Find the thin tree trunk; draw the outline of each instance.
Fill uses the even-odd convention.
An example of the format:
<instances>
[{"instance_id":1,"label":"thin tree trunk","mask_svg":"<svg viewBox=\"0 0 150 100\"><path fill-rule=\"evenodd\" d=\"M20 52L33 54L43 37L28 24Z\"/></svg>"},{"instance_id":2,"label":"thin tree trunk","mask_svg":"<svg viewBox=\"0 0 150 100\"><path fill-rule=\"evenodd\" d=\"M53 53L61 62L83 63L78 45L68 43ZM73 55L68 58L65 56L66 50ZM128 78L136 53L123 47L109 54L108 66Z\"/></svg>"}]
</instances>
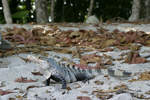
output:
<instances>
[{"instance_id":1,"label":"thin tree trunk","mask_svg":"<svg viewBox=\"0 0 150 100\"><path fill-rule=\"evenodd\" d=\"M47 5L47 1L45 0L35 0L36 12L36 17L37 23L48 23L48 14Z\"/></svg>"},{"instance_id":2,"label":"thin tree trunk","mask_svg":"<svg viewBox=\"0 0 150 100\"><path fill-rule=\"evenodd\" d=\"M55 0L51 0L51 22L54 22L54 12L55 4Z\"/></svg>"},{"instance_id":3,"label":"thin tree trunk","mask_svg":"<svg viewBox=\"0 0 150 100\"><path fill-rule=\"evenodd\" d=\"M90 3L89 10L87 15L87 19L92 13L94 4L94 0L91 0Z\"/></svg>"},{"instance_id":4,"label":"thin tree trunk","mask_svg":"<svg viewBox=\"0 0 150 100\"><path fill-rule=\"evenodd\" d=\"M65 16L64 11L65 7L63 6L65 6L64 3L65 2L67 1L65 0L63 0L62 7L62 22L64 22L64 18Z\"/></svg>"},{"instance_id":5,"label":"thin tree trunk","mask_svg":"<svg viewBox=\"0 0 150 100\"><path fill-rule=\"evenodd\" d=\"M149 7L150 3L150 0L141 0L141 14L140 12L141 16L141 20L142 18L145 22L146 21L150 20L150 5Z\"/></svg>"},{"instance_id":6,"label":"thin tree trunk","mask_svg":"<svg viewBox=\"0 0 150 100\"><path fill-rule=\"evenodd\" d=\"M27 18L27 22L31 22L31 11L29 10L33 9L31 7L31 0L26 0L26 9L30 12L28 13L29 17Z\"/></svg>"},{"instance_id":7,"label":"thin tree trunk","mask_svg":"<svg viewBox=\"0 0 150 100\"><path fill-rule=\"evenodd\" d=\"M140 11L141 7L140 0L133 0L132 7L132 11L131 15L128 20L132 22L138 20L139 20L140 16Z\"/></svg>"},{"instance_id":8,"label":"thin tree trunk","mask_svg":"<svg viewBox=\"0 0 150 100\"><path fill-rule=\"evenodd\" d=\"M8 0L2 0L3 7L3 11L6 23L9 24L13 23L12 22L12 19L9 7Z\"/></svg>"}]
</instances>

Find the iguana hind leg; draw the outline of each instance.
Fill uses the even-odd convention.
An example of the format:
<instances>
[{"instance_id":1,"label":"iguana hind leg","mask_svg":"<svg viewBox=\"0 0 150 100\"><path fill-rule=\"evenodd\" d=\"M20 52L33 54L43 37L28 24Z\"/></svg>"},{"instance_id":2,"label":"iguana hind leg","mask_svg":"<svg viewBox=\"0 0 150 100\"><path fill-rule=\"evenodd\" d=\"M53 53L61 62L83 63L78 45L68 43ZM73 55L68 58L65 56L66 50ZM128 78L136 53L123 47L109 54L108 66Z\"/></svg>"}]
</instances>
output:
<instances>
[{"instance_id":1,"label":"iguana hind leg","mask_svg":"<svg viewBox=\"0 0 150 100\"><path fill-rule=\"evenodd\" d=\"M59 78L62 83L62 89L66 89L66 85L67 86L65 78L64 78L60 75L56 76Z\"/></svg>"}]
</instances>

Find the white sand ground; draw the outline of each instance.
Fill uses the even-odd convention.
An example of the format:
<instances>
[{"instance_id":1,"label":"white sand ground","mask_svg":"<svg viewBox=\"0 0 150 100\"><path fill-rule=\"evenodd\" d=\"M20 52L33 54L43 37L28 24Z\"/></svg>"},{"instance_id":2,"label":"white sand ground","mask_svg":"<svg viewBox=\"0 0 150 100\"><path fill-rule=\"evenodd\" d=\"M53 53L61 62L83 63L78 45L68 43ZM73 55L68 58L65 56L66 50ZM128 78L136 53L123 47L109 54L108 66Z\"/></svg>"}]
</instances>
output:
<instances>
[{"instance_id":1,"label":"white sand ground","mask_svg":"<svg viewBox=\"0 0 150 100\"><path fill-rule=\"evenodd\" d=\"M35 63L31 62L32 63L26 63L16 55L13 56L4 58L0 58L0 60L7 61L11 62L10 63L7 68L0 68L0 83L4 82L5 86L6 87L0 87L0 89L13 91L14 93L9 94L1 96L0 95L0 100L7 100L11 97L12 98L18 98L14 97L19 95L21 96L25 96L27 100L46 100L52 100L56 98L56 100L77 100L77 96L87 96L91 98L93 100L99 100L92 92L93 90L100 89L106 90L113 89L115 86L123 83L127 85L130 90L129 93L123 93L119 94L113 93L115 95L109 100L137 100L139 99L132 97L130 93L133 93L139 96L143 93L145 97L150 97L150 95L147 95L144 93L150 90L150 81L146 81L128 82L130 79L139 77L135 76L121 80L118 79L114 77L109 76L110 79L108 81L108 77L104 77L104 75L100 75L89 81L89 83L90 84L86 83L85 84L80 81L76 82L82 86L79 88L75 88L75 87L79 86L74 83L67 84L72 90L68 91L64 89L61 89L61 84L58 83L45 87L43 83L42 82L46 79L42 76L36 76L31 73L32 72L36 69L37 72L38 70L36 67ZM147 32L149 35L150 31L150 24L133 25L131 24L115 24L117 23L110 25L101 25L102 27L110 30L111 31L115 29L117 29L121 31L135 30L139 30ZM122 61L114 61L115 66L112 66L112 68L135 72L144 72L145 70L150 71L150 63L138 64L124 64L126 63L121 64ZM81 29L90 30L96 30L96 27L92 27L92 25L84 26L86 25L81 25L78 27L64 27L58 26L58 28L65 31L68 30L77 30ZM32 30L32 28L40 25L21 25L15 24L11 25L4 24L0 25L0 31L5 31L3 28L8 27L12 28L13 26L18 27L23 27L27 29ZM65 57L74 62L79 63L79 59L75 58L73 60L70 54L64 54L52 52L48 52L50 57L55 57L56 55L61 57ZM37 82L25 83L14 82L15 79L21 77L21 76L26 77L28 78L26 79L35 79L39 78ZM120 55L123 52L127 52L130 50L126 50L120 51L121 50L117 50L113 51L105 52L105 54L109 55L114 58L120 58L119 54ZM139 51L139 52L141 56L150 55L150 51L150 47L145 47L143 46ZM104 85L96 85L94 82L95 80L104 81ZM30 88L27 92L26 89L27 87L32 85L38 86L40 87L34 88ZM27 54L19 54L20 57L27 58ZM79 90L86 91L89 93L83 93ZM103 53L104 52L100 52L97 54L102 55ZM146 50L149 51L144 53L142 52ZM20 91L24 91L22 93L18 92ZM94 52L88 52L89 54ZM150 60L150 58L147 58L147 60ZM15 89L19 87L19 90ZM47 94L46 91L50 91ZM62 93L65 91L64 95Z\"/></svg>"}]
</instances>

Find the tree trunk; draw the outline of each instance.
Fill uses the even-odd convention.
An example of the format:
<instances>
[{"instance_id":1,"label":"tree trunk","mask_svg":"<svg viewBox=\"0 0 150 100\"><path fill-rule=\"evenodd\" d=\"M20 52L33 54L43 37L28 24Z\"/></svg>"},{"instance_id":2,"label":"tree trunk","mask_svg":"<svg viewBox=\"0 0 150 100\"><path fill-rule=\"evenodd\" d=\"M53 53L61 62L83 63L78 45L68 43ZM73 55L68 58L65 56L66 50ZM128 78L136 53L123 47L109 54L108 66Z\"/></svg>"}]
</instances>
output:
<instances>
[{"instance_id":1,"label":"tree trunk","mask_svg":"<svg viewBox=\"0 0 150 100\"><path fill-rule=\"evenodd\" d=\"M150 5L149 7L150 3L150 0L141 0L141 19L143 19L145 21L150 20Z\"/></svg>"},{"instance_id":2,"label":"tree trunk","mask_svg":"<svg viewBox=\"0 0 150 100\"><path fill-rule=\"evenodd\" d=\"M94 4L94 0L91 0L90 3L89 10L87 15L87 19L92 13Z\"/></svg>"},{"instance_id":3,"label":"tree trunk","mask_svg":"<svg viewBox=\"0 0 150 100\"><path fill-rule=\"evenodd\" d=\"M12 19L9 7L8 0L2 0L3 7L3 11L6 23L9 24L13 23L12 22Z\"/></svg>"},{"instance_id":4,"label":"tree trunk","mask_svg":"<svg viewBox=\"0 0 150 100\"><path fill-rule=\"evenodd\" d=\"M54 12L55 4L55 0L51 0L51 22L54 22Z\"/></svg>"},{"instance_id":5,"label":"tree trunk","mask_svg":"<svg viewBox=\"0 0 150 100\"><path fill-rule=\"evenodd\" d=\"M128 20L132 22L138 20L139 20L140 16L140 11L141 7L140 0L133 0L132 7L132 11L131 15Z\"/></svg>"},{"instance_id":6,"label":"tree trunk","mask_svg":"<svg viewBox=\"0 0 150 100\"><path fill-rule=\"evenodd\" d=\"M36 12L36 17L37 23L48 23L48 14L47 5L47 1L45 0L35 0Z\"/></svg>"}]
</instances>

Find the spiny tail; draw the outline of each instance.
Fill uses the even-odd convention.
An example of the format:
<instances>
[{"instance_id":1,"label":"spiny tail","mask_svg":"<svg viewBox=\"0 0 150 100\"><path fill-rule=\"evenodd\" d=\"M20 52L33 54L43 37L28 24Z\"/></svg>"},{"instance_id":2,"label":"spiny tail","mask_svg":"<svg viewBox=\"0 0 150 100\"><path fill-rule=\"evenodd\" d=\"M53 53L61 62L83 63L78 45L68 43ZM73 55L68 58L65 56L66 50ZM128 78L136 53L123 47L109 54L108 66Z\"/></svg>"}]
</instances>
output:
<instances>
[{"instance_id":1,"label":"spiny tail","mask_svg":"<svg viewBox=\"0 0 150 100\"><path fill-rule=\"evenodd\" d=\"M65 63L58 63L60 67L61 66L64 70L68 71L68 73L72 74L69 76L73 77L72 76L74 77L75 76L77 80L83 80L85 78L91 79L92 78L100 74L101 74L101 69L82 69L74 65L72 65Z\"/></svg>"},{"instance_id":2,"label":"spiny tail","mask_svg":"<svg viewBox=\"0 0 150 100\"><path fill-rule=\"evenodd\" d=\"M59 65L75 75L75 76L77 79L77 80L81 78L79 77L84 77L84 74L86 78L90 79L96 76L101 74L106 75L108 75L116 77L129 77L135 75L133 73L124 71L122 70L117 70L119 69L115 70L110 68L104 69L93 69L95 68L89 69L91 68L87 69L82 69L76 66L65 63L59 63Z\"/></svg>"}]
</instances>

